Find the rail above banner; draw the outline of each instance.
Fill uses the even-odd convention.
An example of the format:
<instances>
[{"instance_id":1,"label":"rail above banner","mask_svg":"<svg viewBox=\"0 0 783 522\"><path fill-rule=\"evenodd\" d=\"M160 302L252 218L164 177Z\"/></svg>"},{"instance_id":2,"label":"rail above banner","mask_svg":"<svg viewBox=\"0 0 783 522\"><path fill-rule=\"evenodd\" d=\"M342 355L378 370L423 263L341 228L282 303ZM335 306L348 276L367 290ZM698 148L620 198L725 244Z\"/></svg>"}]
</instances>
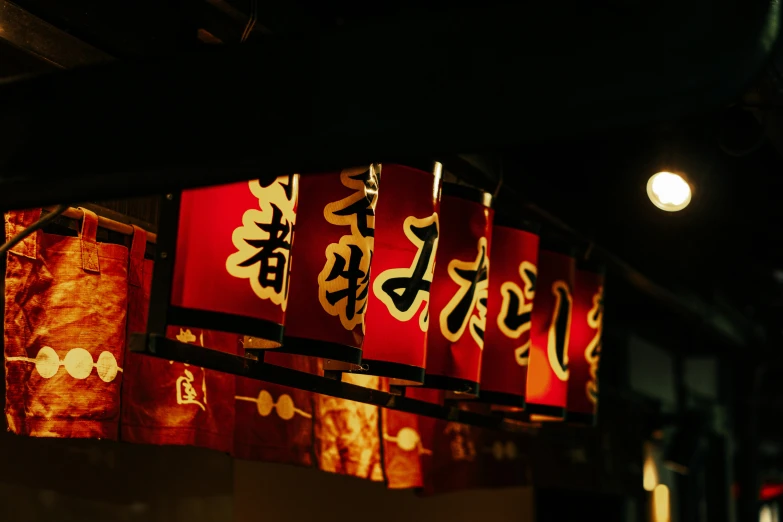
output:
<instances>
[{"instance_id":1,"label":"rail above banner","mask_svg":"<svg viewBox=\"0 0 783 522\"><path fill-rule=\"evenodd\" d=\"M424 416L480 427L515 432L524 432L529 426L498 414L486 415L460 409L455 405L443 406L395 394L344 382L330 377L317 375L264 362L262 351L257 359L231 354L174 340L155 334L132 334L130 344L130 351L177 362L181 362L224 373L309 391L315 393Z\"/></svg>"}]
</instances>

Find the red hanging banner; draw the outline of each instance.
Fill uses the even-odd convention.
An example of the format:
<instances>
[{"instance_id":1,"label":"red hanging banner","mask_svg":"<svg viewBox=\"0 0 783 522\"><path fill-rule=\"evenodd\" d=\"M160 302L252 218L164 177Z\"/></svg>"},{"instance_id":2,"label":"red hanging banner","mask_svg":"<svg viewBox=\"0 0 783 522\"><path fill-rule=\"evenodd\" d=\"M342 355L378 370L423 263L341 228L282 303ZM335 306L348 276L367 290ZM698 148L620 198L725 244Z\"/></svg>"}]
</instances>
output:
<instances>
[{"instance_id":1,"label":"red hanging banner","mask_svg":"<svg viewBox=\"0 0 783 522\"><path fill-rule=\"evenodd\" d=\"M493 248L491 254L492 276L489 282L487 325L482 365L480 399L493 404L518 407L524 407L530 346L530 330L537 275L539 235L524 229L526 225L501 221L497 215L492 233ZM526 228L535 228L528 224Z\"/></svg>"},{"instance_id":2,"label":"red hanging banner","mask_svg":"<svg viewBox=\"0 0 783 522\"><path fill-rule=\"evenodd\" d=\"M379 407L324 395L316 395L316 420L315 425L316 445L315 450L319 467L323 471L363 478L379 482L384 480L381 449L381 440L379 431L380 413ZM380 389L380 377L345 373L342 377L342 381L369 388Z\"/></svg>"},{"instance_id":3,"label":"red hanging banner","mask_svg":"<svg viewBox=\"0 0 783 522\"><path fill-rule=\"evenodd\" d=\"M184 445L203 447L225 452L230 451L233 447L235 376L187 364L131 353L128 358L127 380L123 387L122 440L134 443ZM237 355L239 348L239 339L238 335L195 328L168 326L166 334L168 338Z\"/></svg>"},{"instance_id":4,"label":"red hanging banner","mask_svg":"<svg viewBox=\"0 0 783 522\"><path fill-rule=\"evenodd\" d=\"M575 266L575 259L569 255L541 249L539 254L538 273L532 313L531 340L526 389L526 410L533 420L563 419L567 402L569 371L568 360L569 340L572 317L572 294Z\"/></svg>"},{"instance_id":5,"label":"red hanging banner","mask_svg":"<svg viewBox=\"0 0 783 522\"><path fill-rule=\"evenodd\" d=\"M567 421L590 424L594 422L597 410L598 394L598 368L601 351L601 340L603 321L603 297L604 275L599 271L587 268L576 270L573 298L573 313L569 345L569 384L567 412Z\"/></svg>"},{"instance_id":6,"label":"red hanging banner","mask_svg":"<svg viewBox=\"0 0 783 522\"><path fill-rule=\"evenodd\" d=\"M486 328L492 225L491 195L480 190L446 182L443 187L440 212L441 228L430 299L430 312L432 320L427 337L426 387L473 395L477 394L480 380L482 353Z\"/></svg>"},{"instance_id":7,"label":"red hanging banner","mask_svg":"<svg viewBox=\"0 0 783 522\"><path fill-rule=\"evenodd\" d=\"M419 482L423 491L432 492L432 478L435 462L435 453L450 450L442 446L437 433L444 428L444 421L430 417L416 415L416 435L419 440L418 460L420 469L419 476L414 476L408 480ZM441 390L414 386L405 389L405 396L414 399L442 406L445 402L445 392ZM414 452L407 453L409 459L414 457Z\"/></svg>"},{"instance_id":8,"label":"red hanging banner","mask_svg":"<svg viewBox=\"0 0 783 522\"><path fill-rule=\"evenodd\" d=\"M236 419L234 433L234 447L231 455L240 458L294 464L309 466L313 464L314 400L313 394L306 391L268 383L238 376L236 392ZM306 357L272 351L264 355L264 362L305 372L311 373L315 370L314 361ZM253 339L245 336L244 348L252 348Z\"/></svg>"},{"instance_id":9,"label":"red hanging banner","mask_svg":"<svg viewBox=\"0 0 783 522\"><path fill-rule=\"evenodd\" d=\"M285 312L287 307L290 257L297 211L298 175L267 179L182 191L171 301L173 322L187 326L218 325L214 322L217 317L223 330L229 330L224 324L231 324L231 330L268 340L265 347L275 348L281 345Z\"/></svg>"},{"instance_id":10,"label":"red hanging banner","mask_svg":"<svg viewBox=\"0 0 783 522\"><path fill-rule=\"evenodd\" d=\"M134 333L146 333L154 266L154 260L145 258L147 243L147 232L139 227L133 225L133 234L129 258L128 275L127 339L125 344L130 345L130 336ZM139 355L130 353L126 354L127 359L139 357Z\"/></svg>"},{"instance_id":11,"label":"red hanging banner","mask_svg":"<svg viewBox=\"0 0 783 522\"><path fill-rule=\"evenodd\" d=\"M430 438L427 443L433 448L433 452L425 461L422 494L433 495L467 489L482 487L484 479L481 472L482 446L482 430L474 426L438 419L429 419L426 435ZM475 407L486 406L473 401L464 401L459 404L461 410L475 411Z\"/></svg>"},{"instance_id":12,"label":"red hanging banner","mask_svg":"<svg viewBox=\"0 0 783 522\"><path fill-rule=\"evenodd\" d=\"M432 447L427 447L424 432L432 428L426 424L429 419L418 415L390 409L381 409L385 471L387 484L390 489L420 488L424 486L423 468L425 464L432 456ZM406 388L406 396L437 404L441 404L442 391L417 387ZM384 390L388 392L389 386L388 379L384 379ZM433 436L425 436L430 441Z\"/></svg>"},{"instance_id":13,"label":"red hanging banner","mask_svg":"<svg viewBox=\"0 0 783 522\"><path fill-rule=\"evenodd\" d=\"M375 224L375 208L378 196L380 165L370 165L336 172L303 176L300 181L296 235L297 241L292 250L292 264L289 302L286 314L284 352L320 357L353 364L360 364L365 326L364 322L370 287L370 266L373 255Z\"/></svg>"},{"instance_id":14,"label":"red hanging banner","mask_svg":"<svg viewBox=\"0 0 783 522\"><path fill-rule=\"evenodd\" d=\"M63 236L36 231L10 250L7 256L4 323L6 386L6 416L10 431L40 437L93 438L117 439L120 413L120 383L123 375L127 297L128 250L125 246L97 242L97 215L82 208L84 217L79 237ZM8 212L5 216L5 235L7 240L40 219L41 209Z\"/></svg>"},{"instance_id":15,"label":"red hanging banner","mask_svg":"<svg viewBox=\"0 0 783 522\"><path fill-rule=\"evenodd\" d=\"M437 162L432 173L399 165L383 165L383 194L378 200L375 224L375 245L362 360L366 373L388 377L410 384L423 383L426 358L427 330L429 321L428 306L439 233L440 172L442 166Z\"/></svg>"},{"instance_id":16,"label":"red hanging banner","mask_svg":"<svg viewBox=\"0 0 783 522\"><path fill-rule=\"evenodd\" d=\"M126 365L122 391L121 439L127 442L153 444L193 445L227 452L232 448L234 410L233 403L235 380L233 376L186 364L129 352L125 355ZM128 274L128 335L146 332L154 262L144 257L146 246L146 231L134 226ZM192 328L169 326L166 336L179 341L237 354L239 339L237 335Z\"/></svg>"}]
</instances>

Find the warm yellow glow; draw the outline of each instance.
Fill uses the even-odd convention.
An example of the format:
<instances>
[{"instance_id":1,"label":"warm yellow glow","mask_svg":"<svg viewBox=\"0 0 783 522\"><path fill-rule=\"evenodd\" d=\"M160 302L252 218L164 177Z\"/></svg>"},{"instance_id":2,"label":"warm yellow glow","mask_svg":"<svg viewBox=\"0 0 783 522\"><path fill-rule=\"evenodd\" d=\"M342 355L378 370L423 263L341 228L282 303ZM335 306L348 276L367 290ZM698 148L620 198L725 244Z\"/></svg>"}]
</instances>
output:
<instances>
[{"instance_id":1,"label":"warm yellow glow","mask_svg":"<svg viewBox=\"0 0 783 522\"><path fill-rule=\"evenodd\" d=\"M691 186L678 174L663 171L657 173L650 178L647 185L647 192L650 199L657 207L663 210L672 212L681 210L688 206L691 200Z\"/></svg>"},{"instance_id":2,"label":"warm yellow glow","mask_svg":"<svg viewBox=\"0 0 783 522\"><path fill-rule=\"evenodd\" d=\"M538 423L539 422L562 422L564 417L559 417L539 414L530 414L530 421Z\"/></svg>"},{"instance_id":3,"label":"warm yellow glow","mask_svg":"<svg viewBox=\"0 0 783 522\"><path fill-rule=\"evenodd\" d=\"M670 522L670 496L668 487L663 484L658 484L653 491L653 522Z\"/></svg>"},{"instance_id":4,"label":"warm yellow glow","mask_svg":"<svg viewBox=\"0 0 783 522\"><path fill-rule=\"evenodd\" d=\"M774 522L774 518L773 511L770 505L766 504L761 507L759 515L759 522Z\"/></svg>"},{"instance_id":5,"label":"warm yellow glow","mask_svg":"<svg viewBox=\"0 0 783 522\"><path fill-rule=\"evenodd\" d=\"M659 479L658 476L658 472L655 460L650 449L646 450L646 456L644 460L643 469L643 486L646 491L653 491L658 484Z\"/></svg>"}]
</instances>

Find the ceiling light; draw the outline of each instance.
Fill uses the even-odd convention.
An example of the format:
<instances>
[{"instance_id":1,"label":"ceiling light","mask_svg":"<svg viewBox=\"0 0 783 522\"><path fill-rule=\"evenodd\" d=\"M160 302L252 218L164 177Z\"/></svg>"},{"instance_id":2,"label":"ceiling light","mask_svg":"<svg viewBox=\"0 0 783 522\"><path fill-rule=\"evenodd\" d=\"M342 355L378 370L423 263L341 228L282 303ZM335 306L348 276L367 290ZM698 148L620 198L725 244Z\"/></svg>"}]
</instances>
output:
<instances>
[{"instance_id":1,"label":"ceiling light","mask_svg":"<svg viewBox=\"0 0 783 522\"><path fill-rule=\"evenodd\" d=\"M649 197L653 204L664 211L673 212L684 209L691 202L691 187L681 175L670 172L663 171L655 174L650 178L647 184L647 192Z\"/></svg>"}]
</instances>

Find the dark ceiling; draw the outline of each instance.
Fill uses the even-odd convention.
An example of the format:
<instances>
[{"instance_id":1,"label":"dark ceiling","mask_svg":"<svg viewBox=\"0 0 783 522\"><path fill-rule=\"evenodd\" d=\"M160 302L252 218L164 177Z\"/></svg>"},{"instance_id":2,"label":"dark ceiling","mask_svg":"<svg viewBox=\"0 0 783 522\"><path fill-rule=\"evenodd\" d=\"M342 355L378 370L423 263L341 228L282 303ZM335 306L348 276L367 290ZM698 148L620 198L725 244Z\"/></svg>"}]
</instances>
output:
<instances>
[{"instance_id":1,"label":"dark ceiling","mask_svg":"<svg viewBox=\"0 0 783 522\"><path fill-rule=\"evenodd\" d=\"M514 174L509 182L518 185L521 193L626 260L653 279L670 287L691 289L704 295L724 296L752 316L763 306L772 304L781 295L773 271L783 269L783 244L779 230L783 222L783 208L778 201L783 182L783 160L772 145L765 143L746 156L736 157L724 151L719 138L723 122L734 109L728 109L667 128L626 129L622 132L577 140L538 144L507 151L506 169ZM646 180L659 169L684 172L694 183L694 199L689 207L678 213L662 212L651 204L646 193ZM760 132L752 124L747 131L755 137Z\"/></svg>"},{"instance_id":2,"label":"dark ceiling","mask_svg":"<svg viewBox=\"0 0 783 522\"><path fill-rule=\"evenodd\" d=\"M40 59L33 56L0 38L0 78L6 78L28 74L32 74L44 72L50 70L54 67Z\"/></svg>"}]
</instances>

